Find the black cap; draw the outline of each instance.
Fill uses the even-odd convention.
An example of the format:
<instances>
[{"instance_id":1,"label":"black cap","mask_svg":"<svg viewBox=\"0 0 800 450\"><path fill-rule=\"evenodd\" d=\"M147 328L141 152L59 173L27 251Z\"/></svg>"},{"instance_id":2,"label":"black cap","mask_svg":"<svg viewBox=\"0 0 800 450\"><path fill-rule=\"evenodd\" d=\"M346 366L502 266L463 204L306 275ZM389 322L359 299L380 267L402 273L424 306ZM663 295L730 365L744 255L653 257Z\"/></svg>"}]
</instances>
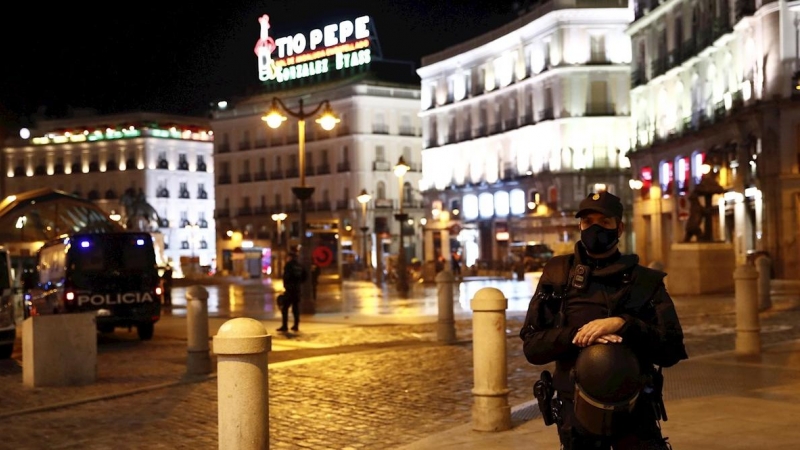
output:
<instances>
[{"instance_id":1,"label":"black cap","mask_svg":"<svg viewBox=\"0 0 800 450\"><path fill-rule=\"evenodd\" d=\"M619 197L605 191L591 194L581 201L578 212L575 217L579 218L588 213L593 212L597 212L609 217L615 217L621 219L623 214L623 206Z\"/></svg>"}]
</instances>

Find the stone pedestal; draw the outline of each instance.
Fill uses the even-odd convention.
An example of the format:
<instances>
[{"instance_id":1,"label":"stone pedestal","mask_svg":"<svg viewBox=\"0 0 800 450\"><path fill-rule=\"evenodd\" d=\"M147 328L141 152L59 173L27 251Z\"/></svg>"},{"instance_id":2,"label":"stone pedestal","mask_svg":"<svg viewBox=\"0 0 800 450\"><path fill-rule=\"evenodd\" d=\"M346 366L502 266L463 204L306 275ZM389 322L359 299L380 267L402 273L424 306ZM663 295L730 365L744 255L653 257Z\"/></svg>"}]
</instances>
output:
<instances>
[{"instance_id":1,"label":"stone pedestal","mask_svg":"<svg viewBox=\"0 0 800 450\"><path fill-rule=\"evenodd\" d=\"M666 283L668 291L671 295L689 295L734 292L734 282L731 275L735 268L735 255L733 245L725 242L710 242L706 243L676 243L671 245L667 273Z\"/></svg>"},{"instance_id":2,"label":"stone pedestal","mask_svg":"<svg viewBox=\"0 0 800 450\"><path fill-rule=\"evenodd\" d=\"M23 322L22 348L23 352L23 385L30 387L87 385L95 382L97 375L97 342L96 315L92 312L33 316Z\"/></svg>"}]
</instances>

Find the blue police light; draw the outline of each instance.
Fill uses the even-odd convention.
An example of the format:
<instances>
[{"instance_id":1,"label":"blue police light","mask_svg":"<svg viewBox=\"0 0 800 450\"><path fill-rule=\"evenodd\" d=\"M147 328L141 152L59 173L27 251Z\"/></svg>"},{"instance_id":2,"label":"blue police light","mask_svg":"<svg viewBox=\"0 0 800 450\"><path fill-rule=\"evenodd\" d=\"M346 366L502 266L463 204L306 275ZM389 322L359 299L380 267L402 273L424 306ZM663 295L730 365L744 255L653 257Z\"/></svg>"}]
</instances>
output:
<instances>
[{"instance_id":1,"label":"blue police light","mask_svg":"<svg viewBox=\"0 0 800 450\"><path fill-rule=\"evenodd\" d=\"M81 241L80 243L80 247L83 248L88 248L90 246L90 242L88 241Z\"/></svg>"},{"instance_id":2,"label":"blue police light","mask_svg":"<svg viewBox=\"0 0 800 450\"><path fill-rule=\"evenodd\" d=\"M144 244L144 239L139 238L139 239L136 240L136 245L139 246L143 246Z\"/></svg>"}]
</instances>

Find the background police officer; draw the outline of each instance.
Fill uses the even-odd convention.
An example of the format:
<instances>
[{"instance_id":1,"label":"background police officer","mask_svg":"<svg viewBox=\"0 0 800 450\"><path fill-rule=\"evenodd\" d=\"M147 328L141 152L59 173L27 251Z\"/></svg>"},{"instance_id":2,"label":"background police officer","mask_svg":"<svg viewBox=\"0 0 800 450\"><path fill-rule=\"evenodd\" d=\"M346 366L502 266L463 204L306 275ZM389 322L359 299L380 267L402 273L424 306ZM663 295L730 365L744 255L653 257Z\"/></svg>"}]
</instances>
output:
<instances>
[{"instance_id":1,"label":"background police officer","mask_svg":"<svg viewBox=\"0 0 800 450\"><path fill-rule=\"evenodd\" d=\"M630 410L614 412L613 434L605 435L593 434L586 429L586 417L576 418L574 406L575 386L575 363L582 349L597 345L627 345L641 364L643 379L650 375L659 376L653 366L668 367L687 357L683 341L683 333L672 301L663 284L664 273L641 266L637 255L623 255L618 251L619 238L624 233L623 207L619 198L607 192L590 194L581 202L576 216L579 220L581 235L573 254L554 257L546 265L520 333L526 358L533 364L540 365L556 362L551 384L557 394L554 406L562 448L574 450L588 448L613 449L668 448L659 426L660 415L647 395L640 396ZM591 380L594 386L603 386L604 379ZM581 373L581 377L602 375ZM549 405L539 405L544 411ZM599 414L604 408L597 408Z\"/></svg>"}]
</instances>

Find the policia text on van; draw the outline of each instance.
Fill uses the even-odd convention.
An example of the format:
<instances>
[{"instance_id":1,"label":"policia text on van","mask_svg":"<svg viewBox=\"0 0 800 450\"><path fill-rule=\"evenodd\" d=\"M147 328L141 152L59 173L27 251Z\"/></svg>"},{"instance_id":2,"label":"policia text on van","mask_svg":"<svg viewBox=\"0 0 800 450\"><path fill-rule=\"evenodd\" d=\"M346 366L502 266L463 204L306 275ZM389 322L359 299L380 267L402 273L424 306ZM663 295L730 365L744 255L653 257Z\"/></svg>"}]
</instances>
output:
<instances>
[{"instance_id":1,"label":"policia text on van","mask_svg":"<svg viewBox=\"0 0 800 450\"><path fill-rule=\"evenodd\" d=\"M47 243L38 253L38 272L37 285L29 290L31 314L69 313L94 311L97 316L97 327L100 332L113 332L115 327L136 327L139 337L144 340L152 338L155 323L160 319L161 297L162 291L158 274L152 238L149 234L138 232L117 232L115 233L79 234Z\"/></svg>"}]
</instances>

